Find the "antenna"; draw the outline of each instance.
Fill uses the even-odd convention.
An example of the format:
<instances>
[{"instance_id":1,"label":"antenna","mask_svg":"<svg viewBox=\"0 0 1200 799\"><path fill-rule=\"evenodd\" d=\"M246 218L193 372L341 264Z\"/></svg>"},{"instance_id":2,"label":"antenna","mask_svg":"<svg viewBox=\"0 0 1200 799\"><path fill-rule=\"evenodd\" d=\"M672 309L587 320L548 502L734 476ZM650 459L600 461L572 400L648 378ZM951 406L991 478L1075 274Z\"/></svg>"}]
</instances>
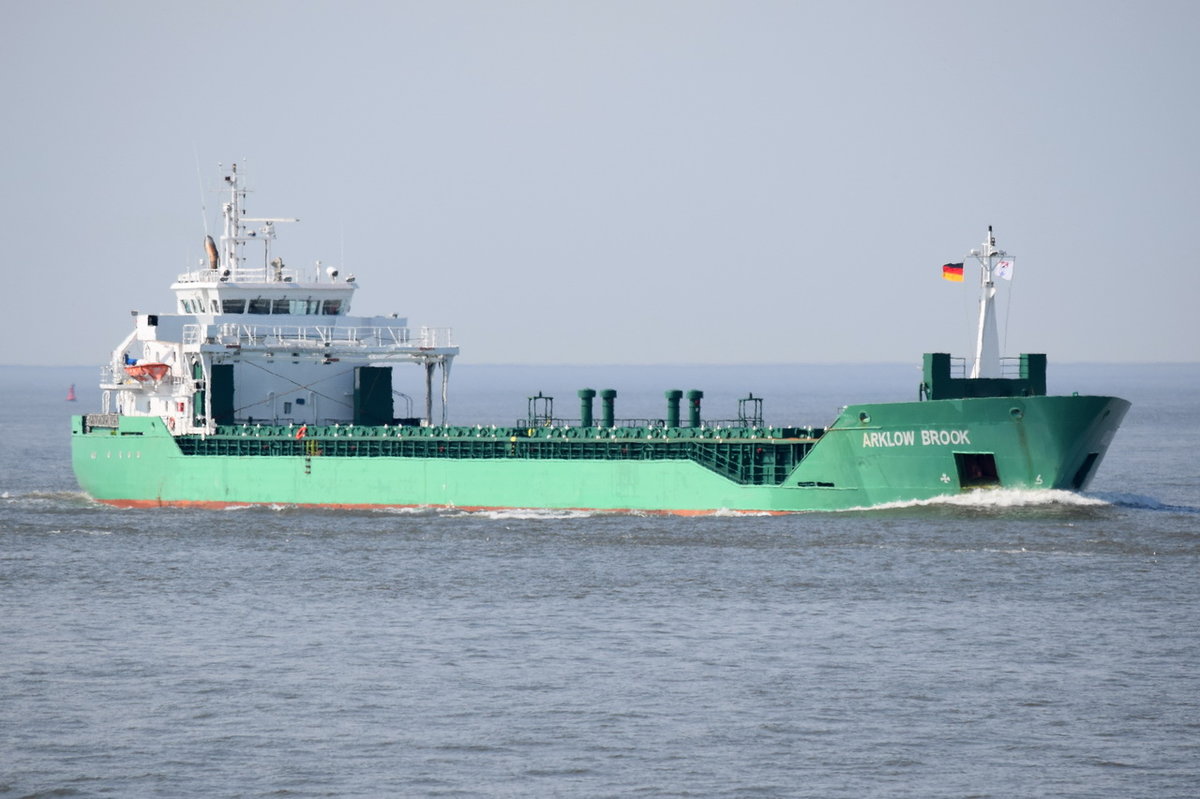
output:
<instances>
[{"instance_id":1,"label":"antenna","mask_svg":"<svg viewBox=\"0 0 1200 799\"><path fill-rule=\"evenodd\" d=\"M206 239L207 241L210 236L210 232L208 224L204 188L201 167L198 152L198 148L194 141L193 147L198 181L198 186L200 193L201 203L202 222Z\"/></svg>"}]
</instances>

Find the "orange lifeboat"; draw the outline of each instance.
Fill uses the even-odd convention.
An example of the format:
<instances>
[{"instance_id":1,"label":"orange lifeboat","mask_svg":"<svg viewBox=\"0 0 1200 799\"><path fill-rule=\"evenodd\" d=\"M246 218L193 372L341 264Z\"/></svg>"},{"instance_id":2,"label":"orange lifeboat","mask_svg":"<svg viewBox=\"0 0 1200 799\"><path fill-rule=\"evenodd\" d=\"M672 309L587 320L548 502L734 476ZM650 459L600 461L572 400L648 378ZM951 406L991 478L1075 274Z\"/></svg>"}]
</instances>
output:
<instances>
[{"instance_id":1,"label":"orange lifeboat","mask_svg":"<svg viewBox=\"0 0 1200 799\"><path fill-rule=\"evenodd\" d=\"M140 382L150 379L156 382L160 380L169 373L171 367L167 364L161 363L140 363L136 364L128 364L123 367L127 374Z\"/></svg>"}]
</instances>

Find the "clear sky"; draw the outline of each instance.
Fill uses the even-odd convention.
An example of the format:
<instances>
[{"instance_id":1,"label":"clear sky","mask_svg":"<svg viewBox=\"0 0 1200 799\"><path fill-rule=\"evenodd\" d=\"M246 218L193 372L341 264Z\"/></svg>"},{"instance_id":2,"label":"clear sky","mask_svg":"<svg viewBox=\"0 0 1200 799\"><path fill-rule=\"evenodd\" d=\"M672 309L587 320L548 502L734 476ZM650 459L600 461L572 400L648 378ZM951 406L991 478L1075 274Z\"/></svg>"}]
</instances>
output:
<instances>
[{"instance_id":1,"label":"clear sky","mask_svg":"<svg viewBox=\"0 0 1200 799\"><path fill-rule=\"evenodd\" d=\"M5 45L0 51L2 291L6 301L0 324L9 364L99 364L130 329L129 310L169 311L171 280L203 257L204 212L216 228L218 162L244 162L252 215L301 217L282 229L274 251L294 267L322 260L359 276L356 312L406 314L412 323L453 327L463 363L694 363L919 362L922 351L970 352L978 268L960 285L941 280L939 267L981 244L988 224L1018 263L1000 312L1005 352L1047 352L1052 361L1200 361L1200 321L1195 309L1200 187L1200 2L747 1L465 2L81 2L1 0Z\"/></svg>"}]
</instances>

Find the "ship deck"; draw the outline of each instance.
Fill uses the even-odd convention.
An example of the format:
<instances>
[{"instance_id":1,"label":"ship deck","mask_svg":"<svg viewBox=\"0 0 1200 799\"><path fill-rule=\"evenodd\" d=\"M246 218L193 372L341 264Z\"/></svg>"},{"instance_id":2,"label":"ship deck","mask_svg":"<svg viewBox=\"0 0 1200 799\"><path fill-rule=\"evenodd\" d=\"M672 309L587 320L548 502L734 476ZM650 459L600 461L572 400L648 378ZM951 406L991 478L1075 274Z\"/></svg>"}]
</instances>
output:
<instances>
[{"instance_id":1,"label":"ship deck","mask_svg":"<svg viewBox=\"0 0 1200 799\"><path fill-rule=\"evenodd\" d=\"M436 458L440 459L642 461L691 460L732 481L746 485L780 485L812 448L825 431L808 428L556 428L307 426L302 435L296 426L221 426L215 435L186 435L175 438L182 454L189 456L280 457L340 457Z\"/></svg>"}]
</instances>

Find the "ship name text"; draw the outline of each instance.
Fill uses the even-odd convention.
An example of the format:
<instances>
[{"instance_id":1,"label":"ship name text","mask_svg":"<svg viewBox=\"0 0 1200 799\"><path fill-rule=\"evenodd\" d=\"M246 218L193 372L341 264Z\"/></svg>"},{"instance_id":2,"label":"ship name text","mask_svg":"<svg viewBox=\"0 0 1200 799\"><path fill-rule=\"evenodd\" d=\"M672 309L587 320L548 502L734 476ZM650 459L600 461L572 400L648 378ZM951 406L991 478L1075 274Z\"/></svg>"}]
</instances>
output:
<instances>
[{"instance_id":1,"label":"ship name text","mask_svg":"<svg viewBox=\"0 0 1200 799\"><path fill-rule=\"evenodd\" d=\"M872 432L864 432L862 446L866 448L873 447L925 446L938 445L970 445L969 430L933 430L927 429L918 431L911 430Z\"/></svg>"}]
</instances>

